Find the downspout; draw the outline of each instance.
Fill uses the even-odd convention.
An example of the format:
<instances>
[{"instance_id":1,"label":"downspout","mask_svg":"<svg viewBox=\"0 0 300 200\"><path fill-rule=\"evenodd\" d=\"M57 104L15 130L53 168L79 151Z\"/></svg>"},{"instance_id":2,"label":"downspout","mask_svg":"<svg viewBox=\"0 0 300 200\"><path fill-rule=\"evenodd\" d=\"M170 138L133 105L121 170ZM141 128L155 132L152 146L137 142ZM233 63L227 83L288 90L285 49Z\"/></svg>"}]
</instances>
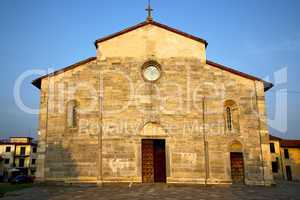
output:
<instances>
[{"instance_id":1,"label":"downspout","mask_svg":"<svg viewBox=\"0 0 300 200\"><path fill-rule=\"evenodd\" d=\"M283 180L285 180L284 167L283 159L281 149L280 140L279 142L279 146L280 158L281 168Z\"/></svg>"},{"instance_id":2,"label":"downspout","mask_svg":"<svg viewBox=\"0 0 300 200\"><path fill-rule=\"evenodd\" d=\"M15 156L16 158L16 153L17 145L15 142L14 147L13 160L13 167L16 167L16 163L15 162L16 160Z\"/></svg>"},{"instance_id":3,"label":"downspout","mask_svg":"<svg viewBox=\"0 0 300 200\"><path fill-rule=\"evenodd\" d=\"M262 169L263 181L265 185L265 179L264 164L263 154L262 145L261 130L261 125L260 114L258 104L257 86L255 80L254 82L255 90L256 104L258 115L259 131L259 139L260 143L261 159L261 165Z\"/></svg>"},{"instance_id":4,"label":"downspout","mask_svg":"<svg viewBox=\"0 0 300 200\"><path fill-rule=\"evenodd\" d=\"M209 176L209 165L208 160L209 162L208 155L207 140L206 136L205 123L205 97L203 97L202 106L203 112L202 112L203 128L203 141L204 147L205 161L204 159L205 167L205 185L207 185L207 181Z\"/></svg>"},{"instance_id":5,"label":"downspout","mask_svg":"<svg viewBox=\"0 0 300 200\"><path fill-rule=\"evenodd\" d=\"M101 73L100 72L99 94L99 117L100 123L99 121L100 128L98 136L98 179L98 184L102 184L103 183L102 170L103 172L102 159L102 144L103 126L103 83L101 75Z\"/></svg>"}]
</instances>

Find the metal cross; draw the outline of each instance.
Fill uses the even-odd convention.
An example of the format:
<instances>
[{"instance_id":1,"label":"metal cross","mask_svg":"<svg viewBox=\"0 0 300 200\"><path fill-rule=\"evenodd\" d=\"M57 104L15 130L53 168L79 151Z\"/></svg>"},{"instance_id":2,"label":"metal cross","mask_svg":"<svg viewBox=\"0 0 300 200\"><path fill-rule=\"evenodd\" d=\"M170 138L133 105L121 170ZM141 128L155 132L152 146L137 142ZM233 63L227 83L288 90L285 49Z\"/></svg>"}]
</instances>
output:
<instances>
[{"instance_id":1,"label":"metal cross","mask_svg":"<svg viewBox=\"0 0 300 200\"><path fill-rule=\"evenodd\" d=\"M151 2L152 1L148 0L148 8L145 10L148 12L147 21L152 21L153 20L152 15L153 8L152 10L151 6Z\"/></svg>"}]
</instances>

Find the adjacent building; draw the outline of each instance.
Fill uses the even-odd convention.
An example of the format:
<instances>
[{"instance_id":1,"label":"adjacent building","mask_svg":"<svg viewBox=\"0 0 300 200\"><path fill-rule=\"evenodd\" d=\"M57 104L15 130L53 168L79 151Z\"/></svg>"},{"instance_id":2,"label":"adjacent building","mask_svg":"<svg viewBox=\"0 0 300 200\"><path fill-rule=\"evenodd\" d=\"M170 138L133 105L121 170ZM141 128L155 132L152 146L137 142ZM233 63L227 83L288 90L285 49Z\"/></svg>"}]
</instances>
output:
<instances>
[{"instance_id":1,"label":"adjacent building","mask_svg":"<svg viewBox=\"0 0 300 200\"><path fill-rule=\"evenodd\" d=\"M3 170L4 172L3 167L4 167L3 164L3 159L1 155L0 158L0 182L2 180L3 176Z\"/></svg>"},{"instance_id":2,"label":"adjacent building","mask_svg":"<svg viewBox=\"0 0 300 200\"><path fill-rule=\"evenodd\" d=\"M37 143L33 141L33 138L27 137L10 137L10 139L8 140L0 140L0 156L2 157L3 161L3 169L2 169L4 177L9 177L15 174L19 174L20 173L28 175L35 175L36 168L36 164L37 154L36 156L37 148Z\"/></svg>"},{"instance_id":3,"label":"adjacent building","mask_svg":"<svg viewBox=\"0 0 300 200\"><path fill-rule=\"evenodd\" d=\"M288 140L273 136L270 135L270 146L272 170L275 180L283 180L296 181L300 181L300 140Z\"/></svg>"}]
</instances>

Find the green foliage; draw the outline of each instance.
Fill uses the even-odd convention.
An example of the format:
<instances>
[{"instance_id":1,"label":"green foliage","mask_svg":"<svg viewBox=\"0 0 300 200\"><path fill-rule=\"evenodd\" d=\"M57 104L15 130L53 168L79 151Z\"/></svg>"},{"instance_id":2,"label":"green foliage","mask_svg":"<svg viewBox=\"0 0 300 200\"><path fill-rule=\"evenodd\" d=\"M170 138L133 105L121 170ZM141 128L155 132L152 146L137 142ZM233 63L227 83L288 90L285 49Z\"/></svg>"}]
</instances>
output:
<instances>
[{"instance_id":1,"label":"green foliage","mask_svg":"<svg viewBox=\"0 0 300 200\"><path fill-rule=\"evenodd\" d=\"M2 193L3 194L4 194L8 192L12 192L20 190L31 187L34 185L32 184L16 184L4 183L0 183L0 198Z\"/></svg>"}]
</instances>

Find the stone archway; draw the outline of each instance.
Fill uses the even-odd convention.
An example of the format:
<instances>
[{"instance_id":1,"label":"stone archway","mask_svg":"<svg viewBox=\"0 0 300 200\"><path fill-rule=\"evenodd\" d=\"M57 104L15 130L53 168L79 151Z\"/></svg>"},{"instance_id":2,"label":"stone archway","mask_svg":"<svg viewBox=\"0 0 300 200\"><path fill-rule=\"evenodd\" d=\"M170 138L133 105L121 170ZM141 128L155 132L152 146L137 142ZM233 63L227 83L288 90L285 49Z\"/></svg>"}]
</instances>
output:
<instances>
[{"instance_id":1,"label":"stone archway","mask_svg":"<svg viewBox=\"0 0 300 200\"><path fill-rule=\"evenodd\" d=\"M167 133L165 129L163 129L163 128L159 123L153 122L149 122L145 124L144 125L141 130L140 133L142 136L157 137L166 137L167 135Z\"/></svg>"},{"instance_id":2,"label":"stone archway","mask_svg":"<svg viewBox=\"0 0 300 200\"><path fill-rule=\"evenodd\" d=\"M238 140L234 140L230 143L229 148L229 152L238 152L242 153L243 151L243 145Z\"/></svg>"}]
</instances>

